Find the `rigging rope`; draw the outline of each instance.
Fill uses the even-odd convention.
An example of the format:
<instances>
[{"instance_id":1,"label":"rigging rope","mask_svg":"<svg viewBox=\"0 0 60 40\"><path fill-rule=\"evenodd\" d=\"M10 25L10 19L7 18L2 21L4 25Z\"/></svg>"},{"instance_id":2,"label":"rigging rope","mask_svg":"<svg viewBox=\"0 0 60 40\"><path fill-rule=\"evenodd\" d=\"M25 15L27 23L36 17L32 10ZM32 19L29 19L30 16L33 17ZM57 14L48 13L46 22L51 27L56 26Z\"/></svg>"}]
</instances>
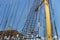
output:
<instances>
[{"instance_id":1,"label":"rigging rope","mask_svg":"<svg viewBox=\"0 0 60 40\"><path fill-rule=\"evenodd\" d=\"M14 28L14 24L16 16L19 6L18 3L19 5L19 0L17 5L16 3L15 6L16 4L15 8L16 8L14 12L15 14L13 18L12 28L13 26Z\"/></svg>"},{"instance_id":2,"label":"rigging rope","mask_svg":"<svg viewBox=\"0 0 60 40\"><path fill-rule=\"evenodd\" d=\"M53 17L54 18L54 10L52 5L52 1L50 0L49 1L49 3L51 7L51 11L50 12L52 11L52 13L51 13ZM58 40L58 34L56 25L55 20L55 19L52 21L54 22L54 26L57 37Z\"/></svg>"},{"instance_id":3,"label":"rigging rope","mask_svg":"<svg viewBox=\"0 0 60 40\"><path fill-rule=\"evenodd\" d=\"M9 7L6 8L8 8L6 13L7 13L5 17L6 17L5 20L6 18L5 22L4 29L5 30L7 23L8 18L9 14L8 14L10 9L10 5L6 5Z\"/></svg>"},{"instance_id":4,"label":"rigging rope","mask_svg":"<svg viewBox=\"0 0 60 40\"><path fill-rule=\"evenodd\" d=\"M28 33L29 30L29 31L31 26L35 24L31 24L31 22L33 21L33 19L32 19L33 17L31 18L31 16L36 16L35 9L34 8L35 7L35 1L33 3L31 10L30 10L29 14L28 14L27 19L24 26L22 30L22 33L25 32L25 30L26 30L26 33ZM25 29L26 26L28 28L27 30ZM34 21L35 21L35 17L34 17ZM33 13L31 14L31 13ZM34 14L35 13L35 15ZM28 22L26 23L26 22ZM29 24L27 25L27 24ZM33 11L32 10L33 10ZM30 19L31 19L31 20ZM29 23L28 23L29 22ZM34 22L33 22L34 23ZM25 30L24 29L25 29Z\"/></svg>"},{"instance_id":5,"label":"rigging rope","mask_svg":"<svg viewBox=\"0 0 60 40\"><path fill-rule=\"evenodd\" d=\"M6 16L8 17L7 21L5 29L6 29L6 28L9 24L10 23L9 20L10 17L9 14L10 16L9 12L10 13L12 7L13 6L9 4L8 10L7 14L8 12L9 15Z\"/></svg>"},{"instance_id":6,"label":"rigging rope","mask_svg":"<svg viewBox=\"0 0 60 40\"><path fill-rule=\"evenodd\" d=\"M5 12L6 11L6 8L7 6L4 6L5 8L3 12L3 15L2 15L3 16L1 21L1 23L2 24L1 26L3 30L3 26L4 26L3 23L5 19L4 19L6 14ZM5 14L5 15L4 14Z\"/></svg>"},{"instance_id":7,"label":"rigging rope","mask_svg":"<svg viewBox=\"0 0 60 40\"><path fill-rule=\"evenodd\" d=\"M16 27L16 31L18 27L18 23L19 24L22 17L24 13L23 14L25 7L26 9L26 3L25 3L20 15L20 17L18 17L18 21Z\"/></svg>"},{"instance_id":8,"label":"rigging rope","mask_svg":"<svg viewBox=\"0 0 60 40\"><path fill-rule=\"evenodd\" d=\"M7 25L9 27L10 22L12 21L12 17L14 12L15 7L15 3L13 7L13 3L12 1L11 8L12 9L10 13L10 14ZM10 25L10 27L11 27L11 26Z\"/></svg>"}]
</instances>

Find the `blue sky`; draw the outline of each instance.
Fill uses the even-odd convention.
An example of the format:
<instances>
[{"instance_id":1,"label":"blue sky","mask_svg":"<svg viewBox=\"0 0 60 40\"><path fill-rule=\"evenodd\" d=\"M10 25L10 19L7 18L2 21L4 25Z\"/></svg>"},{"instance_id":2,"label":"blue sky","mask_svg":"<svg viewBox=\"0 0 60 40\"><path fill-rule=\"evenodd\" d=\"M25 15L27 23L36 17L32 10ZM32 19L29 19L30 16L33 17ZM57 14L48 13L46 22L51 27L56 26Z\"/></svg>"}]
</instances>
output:
<instances>
[{"instance_id":1,"label":"blue sky","mask_svg":"<svg viewBox=\"0 0 60 40\"><path fill-rule=\"evenodd\" d=\"M28 14L33 2L33 0L0 0L0 30L3 30L4 26L9 27L7 26L11 26L11 28L15 30L17 26L17 30L20 32L24 25L25 19L26 21L27 14ZM52 0L54 11L55 16L54 14L55 18L56 24L58 32L59 38L60 36L60 7L59 3L60 5L60 0ZM6 24L5 21L6 19L8 21L6 26L5 24Z\"/></svg>"}]
</instances>

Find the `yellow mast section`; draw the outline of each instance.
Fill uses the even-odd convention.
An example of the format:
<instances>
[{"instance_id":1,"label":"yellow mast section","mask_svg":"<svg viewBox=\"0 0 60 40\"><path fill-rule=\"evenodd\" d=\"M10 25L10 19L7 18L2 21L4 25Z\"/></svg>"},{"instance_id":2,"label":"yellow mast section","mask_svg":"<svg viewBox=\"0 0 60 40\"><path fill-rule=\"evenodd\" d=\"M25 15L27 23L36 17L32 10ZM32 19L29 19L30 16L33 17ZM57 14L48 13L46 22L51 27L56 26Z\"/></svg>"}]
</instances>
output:
<instances>
[{"instance_id":1,"label":"yellow mast section","mask_svg":"<svg viewBox=\"0 0 60 40\"><path fill-rule=\"evenodd\" d=\"M51 27L50 16L49 7L48 0L44 0L45 7L46 19L46 29L47 35L46 33L47 37L47 40L52 40L52 31Z\"/></svg>"}]
</instances>

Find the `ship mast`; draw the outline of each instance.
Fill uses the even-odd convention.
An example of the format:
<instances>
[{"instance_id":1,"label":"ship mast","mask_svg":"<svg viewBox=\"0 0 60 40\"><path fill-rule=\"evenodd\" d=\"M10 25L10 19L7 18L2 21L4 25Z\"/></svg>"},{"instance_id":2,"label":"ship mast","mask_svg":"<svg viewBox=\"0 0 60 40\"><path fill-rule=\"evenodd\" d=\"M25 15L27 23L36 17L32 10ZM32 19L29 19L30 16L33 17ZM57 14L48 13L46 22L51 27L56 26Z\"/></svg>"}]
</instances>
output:
<instances>
[{"instance_id":1,"label":"ship mast","mask_svg":"<svg viewBox=\"0 0 60 40\"><path fill-rule=\"evenodd\" d=\"M38 4L39 5L35 8L38 9L40 5L41 6L44 2L45 7L44 5L46 17L46 39L48 40L52 40L52 30L50 17L50 13L48 0L42 0L42 2Z\"/></svg>"},{"instance_id":2,"label":"ship mast","mask_svg":"<svg viewBox=\"0 0 60 40\"><path fill-rule=\"evenodd\" d=\"M48 0L44 0L45 7L46 19L46 31L47 35L46 33L47 37L47 40L52 40L52 32L51 25L50 16L49 7Z\"/></svg>"}]
</instances>

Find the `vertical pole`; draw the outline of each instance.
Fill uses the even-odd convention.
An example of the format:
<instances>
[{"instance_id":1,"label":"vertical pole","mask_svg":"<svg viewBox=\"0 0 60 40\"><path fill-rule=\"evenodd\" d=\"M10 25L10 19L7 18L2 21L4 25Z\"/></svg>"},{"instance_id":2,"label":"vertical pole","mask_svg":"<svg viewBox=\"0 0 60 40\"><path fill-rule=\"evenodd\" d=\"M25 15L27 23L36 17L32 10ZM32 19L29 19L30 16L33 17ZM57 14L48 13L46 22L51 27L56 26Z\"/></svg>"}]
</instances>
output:
<instances>
[{"instance_id":1,"label":"vertical pole","mask_svg":"<svg viewBox=\"0 0 60 40\"><path fill-rule=\"evenodd\" d=\"M48 0L44 0L45 7L46 19L46 29L47 35L46 33L47 37L47 40L52 40L52 31L51 27L50 16L49 7Z\"/></svg>"}]
</instances>

